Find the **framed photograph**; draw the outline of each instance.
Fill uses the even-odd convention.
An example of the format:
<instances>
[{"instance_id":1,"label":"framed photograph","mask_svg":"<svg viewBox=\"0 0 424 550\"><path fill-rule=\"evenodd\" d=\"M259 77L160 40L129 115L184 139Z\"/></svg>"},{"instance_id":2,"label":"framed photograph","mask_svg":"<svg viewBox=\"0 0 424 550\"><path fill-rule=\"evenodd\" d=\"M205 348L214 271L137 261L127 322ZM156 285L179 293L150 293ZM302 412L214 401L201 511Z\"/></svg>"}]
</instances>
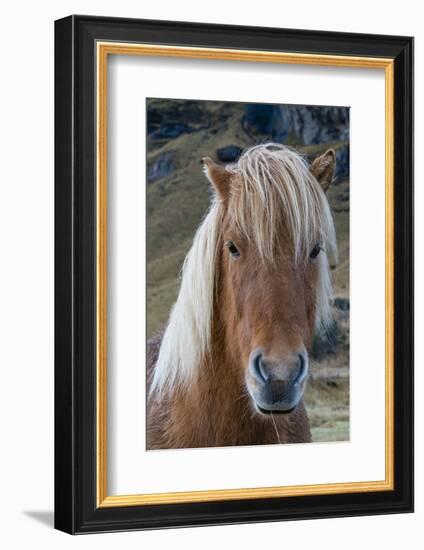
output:
<instances>
[{"instance_id":1,"label":"framed photograph","mask_svg":"<svg viewBox=\"0 0 424 550\"><path fill-rule=\"evenodd\" d=\"M125 530L405 512L413 510L413 127L413 38L405 37L72 16L55 23L55 527L72 534Z\"/></svg>"}]
</instances>

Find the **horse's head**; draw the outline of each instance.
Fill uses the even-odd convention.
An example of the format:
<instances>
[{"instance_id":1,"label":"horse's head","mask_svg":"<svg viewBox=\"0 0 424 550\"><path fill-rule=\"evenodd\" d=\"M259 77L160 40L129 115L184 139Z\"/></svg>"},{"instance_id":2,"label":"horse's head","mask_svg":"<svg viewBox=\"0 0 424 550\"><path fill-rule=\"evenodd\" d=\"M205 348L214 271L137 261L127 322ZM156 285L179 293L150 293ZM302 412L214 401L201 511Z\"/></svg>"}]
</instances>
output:
<instances>
[{"instance_id":1,"label":"horse's head","mask_svg":"<svg viewBox=\"0 0 424 550\"><path fill-rule=\"evenodd\" d=\"M217 279L215 285L226 349L231 356L231 363L239 368L238 379L246 387L256 409L262 413L287 413L295 408L303 396L308 373L309 362L308 353L315 333L329 321L329 294L331 290L328 259L328 253L335 253L334 227L325 193L333 177L336 155L332 149L316 159L309 168L298 154L284 146L262 145L247 151L234 166L223 168L207 158L203 159L205 173L214 186L222 209L221 225L217 242Z\"/></svg>"}]
</instances>

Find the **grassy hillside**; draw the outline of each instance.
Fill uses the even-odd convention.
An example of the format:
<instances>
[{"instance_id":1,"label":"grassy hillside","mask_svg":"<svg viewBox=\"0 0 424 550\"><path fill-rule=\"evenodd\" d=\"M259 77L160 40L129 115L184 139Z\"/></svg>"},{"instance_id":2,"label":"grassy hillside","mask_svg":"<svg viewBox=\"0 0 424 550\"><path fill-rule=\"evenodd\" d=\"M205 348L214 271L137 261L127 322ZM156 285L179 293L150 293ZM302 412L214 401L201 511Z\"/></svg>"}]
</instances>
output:
<instances>
[{"instance_id":1,"label":"grassy hillside","mask_svg":"<svg viewBox=\"0 0 424 550\"><path fill-rule=\"evenodd\" d=\"M148 118L147 161L148 166L147 203L147 309L148 335L152 335L166 324L170 309L176 298L179 287L179 276L182 263L190 247L194 233L208 208L211 192L208 183L201 170L200 159L206 155L219 162L216 151L225 146L234 145L244 148L266 140L266 136L256 133L252 128L246 129L244 104L209 102L179 102L175 109L175 101L148 99ZM348 303L349 289L349 178L342 178L329 190L329 199L334 215L339 251L339 263L333 269L334 297L341 299L333 309L337 328L333 344L317 343L316 359L311 366L311 377L306 396L306 401L315 441L348 440L349 399L348 392L349 319ZM285 142L312 157L331 146L338 150L346 147L347 140L305 145L297 142L295 135L288 135Z\"/></svg>"}]
</instances>

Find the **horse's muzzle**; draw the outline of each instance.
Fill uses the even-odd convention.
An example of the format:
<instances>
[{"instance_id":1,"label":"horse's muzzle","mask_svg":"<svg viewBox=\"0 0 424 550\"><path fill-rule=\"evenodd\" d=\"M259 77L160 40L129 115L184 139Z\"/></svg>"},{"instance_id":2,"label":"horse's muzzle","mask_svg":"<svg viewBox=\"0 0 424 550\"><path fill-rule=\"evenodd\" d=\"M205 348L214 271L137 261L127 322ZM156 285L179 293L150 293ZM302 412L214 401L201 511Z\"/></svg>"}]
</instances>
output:
<instances>
[{"instance_id":1,"label":"horse's muzzle","mask_svg":"<svg viewBox=\"0 0 424 550\"><path fill-rule=\"evenodd\" d=\"M249 362L249 378L247 383L249 391L258 411L263 414L278 413L290 413L298 404L303 396L308 372L308 356L306 350L303 349L293 355L290 359L280 363L266 359L261 350L256 350L250 355Z\"/></svg>"}]
</instances>

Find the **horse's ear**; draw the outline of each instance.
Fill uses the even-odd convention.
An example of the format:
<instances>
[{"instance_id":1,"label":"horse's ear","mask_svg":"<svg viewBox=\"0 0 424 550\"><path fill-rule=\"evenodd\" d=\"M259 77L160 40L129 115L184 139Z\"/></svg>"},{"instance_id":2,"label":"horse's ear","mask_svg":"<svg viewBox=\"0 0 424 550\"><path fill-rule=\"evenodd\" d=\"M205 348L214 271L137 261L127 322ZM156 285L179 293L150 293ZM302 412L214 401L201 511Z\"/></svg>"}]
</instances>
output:
<instances>
[{"instance_id":1,"label":"horse's ear","mask_svg":"<svg viewBox=\"0 0 424 550\"><path fill-rule=\"evenodd\" d=\"M230 187L230 174L224 167L217 164L208 157L204 157L202 160L203 170L207 178L214 187L219 196L222 200L226 199L228 195Z\"/></svg>"},{"instance_id":2,"label":"horse's ear","mask_svg":"<svg viewBox=\"0 0 424 550\"><path fill-rule=\"evenodd\" d=\"M334 149L328 149L325 153L316 158L312 163L310 167L310 170L312 174L318 181L325 193L329 187L332 182L334 176L336 164L336 154Z\"/></svg>"}]
</instances>

